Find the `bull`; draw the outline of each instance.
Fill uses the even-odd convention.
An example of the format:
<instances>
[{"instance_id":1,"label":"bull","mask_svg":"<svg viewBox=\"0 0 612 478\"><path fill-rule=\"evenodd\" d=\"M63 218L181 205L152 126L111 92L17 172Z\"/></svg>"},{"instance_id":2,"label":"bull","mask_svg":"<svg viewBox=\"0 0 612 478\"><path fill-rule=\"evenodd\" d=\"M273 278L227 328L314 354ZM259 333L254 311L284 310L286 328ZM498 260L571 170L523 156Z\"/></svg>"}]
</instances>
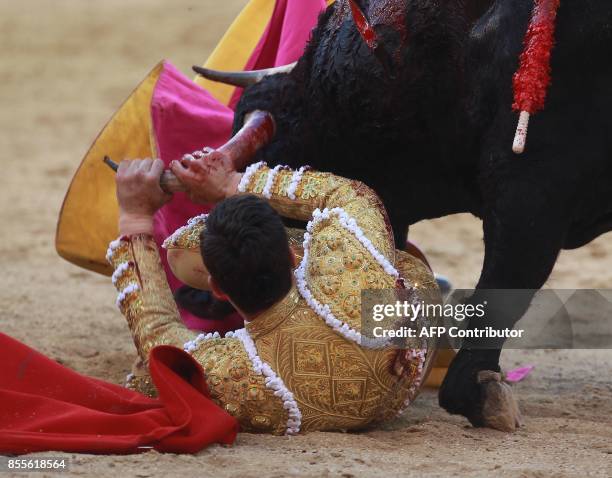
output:
<instances>
[{"instance_id":1,"label":"bull","mask_svg":"<svg viewBox=\"0 0 612 478\"><path fill-rule=\"evenodd\" d=\"M267 111L273 116L277 135L251 159L298 167L306 164L365 182L379 193L387 208L398 247L405 243L408 227L416 222L457 213L470 213L483 220L485 256L476 294L481 301L489 289L539 289L545 284L561 250L579 248L612 228L612 71L612 4L598 0L562 0L557 19L556 45L552 55L553 80L545 110L532 120L527 151L519 158L511 150L518 115L512 109L512 81L534 5L534 0L458 1L422 0L339 0L322 14L303 55L293 68L248 74L228 74L199 69L200 74L246 87L235 113L235 131L239 131L250 112ZM465 416L473 425L512 429L516 423L496 424L485 414L491 390L480 378L484 371L500 372L501 343L493 349L481 349L477 340L465 343L452 363L439 393L439 404L449 412ZM513 326L529 306L530 296L507 309L492 304L489 315L502 314L504 324ZM515 406L507 396L507 408Z\"/></svg>"}]
</instances>

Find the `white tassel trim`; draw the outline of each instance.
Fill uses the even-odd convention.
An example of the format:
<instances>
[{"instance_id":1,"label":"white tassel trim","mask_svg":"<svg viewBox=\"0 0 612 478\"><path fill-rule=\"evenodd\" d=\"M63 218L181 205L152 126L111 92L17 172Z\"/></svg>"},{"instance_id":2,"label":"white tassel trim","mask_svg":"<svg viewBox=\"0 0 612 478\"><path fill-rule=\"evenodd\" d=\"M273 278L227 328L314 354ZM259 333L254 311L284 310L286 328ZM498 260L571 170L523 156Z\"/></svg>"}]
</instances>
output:
<instances>
[{"instance_id":1,"label":"white tassel trim","mask_svg":"<svg viewBox=\"0 0 612 478\"><path fill-rule=\"evenodd\" d=\"M384 255L377 250L368 237L363 232L357 224L354 218L350 217L342 208L334 208L329 212L326 208L321 214L322 218L320 220L329 218L330 214L335 214L339 217L339 221L342 226L354 235L383 268L385 272L396 279L400 278L399 273L387 259Z\"/></svg>"},{"instance_id":2,"label":"white tassel trim","mask_svg":"<svg viewBox=\"0 0 612 478\"><path fill-rule=\"evenodd\" d=\"M322 304L316 299L308 288L306 278L306 269L308 262L311 235L316 225L322 221L330 218L332 214L338 216L340 224L355 236L388 274L396 279L400 278L399 273L384 256L374 246L359 227L354 219L349 216L341 207L330 210L326 208L322 211L316 209L313 213L313 219L308 223L303 245L304 255L299 267L294 272L298 290L311 308L334 330L342 336L367 348L382 348L389 344L388 340L376 339L364 336L344 322L336 318L327 304Z\"/></svg>"},{"instance_id":3,"label":"white tassel trim","mask_svg":"<svg viewBox=\"0 0 612 478\"><path fill-rule=\"evenodd\" d=\"M266 183L262 192L262 194L265 198L270 199L272 195L272 190L274 183L275 178L279 170L285 168L285 166L277 165L273 169L269 171L267 178Z\"/></svg>"},{"instance_id":4,"label":"white tassel trim","mask_svg":"<svg viewBox=\"0 0 612 478\"><path fill-rule=\"evenodd\" d=\"M106 257L107 262L112 265L112 257L115 250L120 246L122 242L126 242L125 241L122 237L118 238L118 239L111 241L107 250Z\"/></svg>"},{"instance_id":5,"label":"white tassel trim","mask_svg":"<svg viewBox=\"0 0 612 478\"><path fill-rule=\"evenodd\" d=\"M220 334L217 332L212 333L204 334L199 334L193 341L189 341L184 344L183 348L185 352L191 353L197 349L199 344L207 340L216 339L220 338Z\"/></svg>"},{"instance_id":6,"label":"white tassel trim","mask_svg":"<svg viewBox=\"0 0 612 478\"><path fill-rule=\"evenodd\" d=\"M247 331L243 328L234 332L228 332L224 338L234 338L241 341L251 361L254 372L260 375L264 375L266 387L274 391L274 395L283 399L283 406L288 412L287 430L285 434L295 434L299 433L301 422L301 413L292 393L287 388L282 380L273 370L268 364L262 361L258 354L254 343ZM219 332L213 333L201 334L195 339L184 344L184 350L189 353L193 353L201 343L207 340L216 339L220 338Z\"/></svg>"},{"instance_id":7,"label":"white tassel trim","mask_svg":"<svg viewBox=\"0 0 612 478\"><path fill-rule=\"evenodd\" d=\"M262 161L251 165L247 167L239 183L238 188L238 192L244 193L246 190L253 175L261 168L266 166L266 163Z\"/></svg>"},{"instance_id":8,"label":"white tassel trim","mask_svg":"<svg viewBox=\"0 0 612 478\"><path fill-rule=\"evenodd\" d=\"M199 223L205 223L205 222L209 214L203 214L196 216L189 219L186 225L182 226L175 231L169 237L165 239L162 245L162 248L166 249L179 238L181 234L191 227Z\"/></svg>"},{"instance_id":9,"label":"white tassel trim","mask_svg":"<svg viewBox=\"0 0 612 478\"><path fill-rule=\"evenodd\" d=\"M124 262L120 264L119 264L115 270L111 278L112 282L112 284L116 286L117 282L125 272L129 269L130 263L128 262Z\"/></svg>"},{"instance_id":10,"label":"white tassel trim","mask_svg":"<svg viewBox=\"0 0 612 478\"><path fill-rule=\"evenodd\" d=\"M130 283L132 284L127 285L118 295L116 302L116 306L120 309L124 300L131 294L139 290L139 285L135 283Z\"/></svg>"},{"instance_id":11,"label":"white tassel trim","mask_svg":"<svg viewBox=\"0 0 612 478\"><path fill-rule=\"evenodd\" d=\"M292 200L296 200L296 192L303 175L303 173L309 168L306 166L302 166L297 170L293 172L292 178L288 187L287 192L288 197Z\"/></svg>"},{"instance_id":12,"label":"white tassel trim","mask_svg":"<svg viewBox=\"0 0 612 478\"><path fill-rule=\"evenodd\" d=\"M274 395L283 400L283 407L288 411L288 417L286 435L293 435L299 433L300 429L302 416L297 403L292 393L286 386L283 381L268 364L259 357L255 344L248 333L247 329L241 329L234 332L229 332L224 336L227 338L237 338L241 341L252 363L254 371L260 375L264 375L266 387L274 391Z\"/></svg>"}]
</instances>

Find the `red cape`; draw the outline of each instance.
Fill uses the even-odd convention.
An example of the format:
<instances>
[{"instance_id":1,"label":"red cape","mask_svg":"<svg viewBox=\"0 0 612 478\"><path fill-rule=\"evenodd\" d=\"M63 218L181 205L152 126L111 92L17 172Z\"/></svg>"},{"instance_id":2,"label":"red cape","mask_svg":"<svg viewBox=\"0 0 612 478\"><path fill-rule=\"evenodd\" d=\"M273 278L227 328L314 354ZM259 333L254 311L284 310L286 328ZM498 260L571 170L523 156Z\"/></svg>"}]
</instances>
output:
<instances>
[{"instance_id":1,"label":"red cape","mask_svg":"<svg viewBox=\"0 0 612 478\"><path fill-rule=\"evenodd\" d=\"M122 387L96 379L83 376L61 365L0 332L0 352L2 357L0 369L0 454L22 454L40 451L56 451L114 454L137 453L152 448L162 452L183 453L195 453L212 443L233 444L238 430L237 421L210 400L202 369L191 356L179 349L167 346L156 347L150 353L150 373L159 392L159 399L152 399Z\"/></svg>"}]
</instances>

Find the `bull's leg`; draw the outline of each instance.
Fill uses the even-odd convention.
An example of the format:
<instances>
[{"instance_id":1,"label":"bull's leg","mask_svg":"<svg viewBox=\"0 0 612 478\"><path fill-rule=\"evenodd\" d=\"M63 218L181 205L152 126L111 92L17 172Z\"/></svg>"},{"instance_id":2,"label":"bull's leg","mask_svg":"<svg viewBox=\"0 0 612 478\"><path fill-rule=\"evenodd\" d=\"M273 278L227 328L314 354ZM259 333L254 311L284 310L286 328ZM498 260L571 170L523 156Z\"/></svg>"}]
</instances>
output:
<instances>
[{"instance_id":1,"label":"bull's leg","mask_svg":"<svg viewBox=\"0 0 612 478\"><path fill-rule=\"evenodd\" d=\"M484 217L485 258L483 270L472 301L480 303L487 299L486 314L484 318L475 318L470 326L481 328L489 323L497 328L507 327L512 328L525 312L532 298L530 293L521 294L517 300L505 301L500 294L486 294L489 289L539 289L544 284L552 270L563 243L567 228L567 222L564 198L553 197L533 183L526 181L504 181L504 185L491 195L488 209ZM512 416L504 425L492 420L483 413L491 391L490 384L479 383L479 371L500 372L499 361L503 340L491 347L490 341L485 347L483 340L474 339L465 343L451 365L439 393L439 404L450 413L463 415L475 426L488 426L508 430L513 430ZM511 395L505 394L506 404L501 404L510 414L515 404Z\"/></svg>"}]
</instances>

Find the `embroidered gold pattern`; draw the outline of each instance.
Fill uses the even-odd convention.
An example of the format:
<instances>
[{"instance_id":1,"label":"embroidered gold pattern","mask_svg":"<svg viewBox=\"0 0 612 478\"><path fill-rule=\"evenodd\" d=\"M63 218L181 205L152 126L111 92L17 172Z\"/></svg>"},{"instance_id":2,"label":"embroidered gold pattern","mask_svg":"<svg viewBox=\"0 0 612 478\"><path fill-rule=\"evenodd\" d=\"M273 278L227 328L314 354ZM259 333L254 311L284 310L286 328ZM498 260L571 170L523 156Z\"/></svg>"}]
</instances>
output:
<instances>
[{"instance_id":1,"label":"embroidered gold pattern","mask_svg":"<svg viewBox=\"0 0 612 478\"><path fill-rule=\"evenodd\" d=\"M201 342L192 355L203 365L212 399L240 421L241 430L282 434L286 431L287 413L282 402L264 383L264 376L255 373L242 343L236 339L214 339ZM128 322L137 349L142 359L146 361L149 351L155 346L165 344L182 348L186 342L195 339L196 334L186 329L180 321L177 309L169 289L160 263L156 245L149 236L135 236L126 248L118 248L111 258L115 266L127 260L133 264L128 273L130 282L140 285L137 291L126 296L120 307ZM140 371L131 378L127 386L150 396L155 396L155 389L149 375ZM178 240L176 244L188 244L200 235L186 229L184 238ZM202 224L195 225L200 229Z\"/></svg>"},{"instance_id":2,"label":"embroidered gold pattern","mask_svg":"<svg viewBox=\"0 0 612 478\"><path fill-rule=\"evenodd\" d=\"M397 351L390 349L367 349L335 332L306 302L294 286L284 299L246 325L260 358L272 368L292 393L302 414L301 431L357 429L394 417L407 400L412 400L419 390L413 385L419 377L416 362L401 379L392 373ZM394 249L385 212L380 201L372 191L359 183L323 173L305 172L296 192L296 201L289 200L287 193L293 171L280 170L274 182L270 204L282 214L295 219L308 220L316 207L342 207L353 217L377 250L389 260L406 280L418 290L437 293L437 286L429 269L418 259ZM355 237L334 219L329 219L311 238L307 271L308 286L318 301L329 306L336 317L356 330L360 330L361 289L394 289L395 281ZM234 337L202 340L192 354L203 366L212 398L239 420L243 431L282 434L286 432L288 416L282 401L265 383L265 377L256 373L241 341ZM152 240L136 240L130 254L116 252L115 267L119 264L118 257L136 263L129 272L130 279L152 277L122 305L140 354L145 356L152 346L167 342L180 347L195 336L179 323L178 314L163 275ZM168 247L198 249L203 223L196 223L183 231ZM269 169L265 167L255 173L246 189L247 193L260 194L264 187ZM302 260L303 231L288 230L290 246ZM147 388L146 378L139 377L133 380L137 387Z\"/></svg>"}]
</instances>

